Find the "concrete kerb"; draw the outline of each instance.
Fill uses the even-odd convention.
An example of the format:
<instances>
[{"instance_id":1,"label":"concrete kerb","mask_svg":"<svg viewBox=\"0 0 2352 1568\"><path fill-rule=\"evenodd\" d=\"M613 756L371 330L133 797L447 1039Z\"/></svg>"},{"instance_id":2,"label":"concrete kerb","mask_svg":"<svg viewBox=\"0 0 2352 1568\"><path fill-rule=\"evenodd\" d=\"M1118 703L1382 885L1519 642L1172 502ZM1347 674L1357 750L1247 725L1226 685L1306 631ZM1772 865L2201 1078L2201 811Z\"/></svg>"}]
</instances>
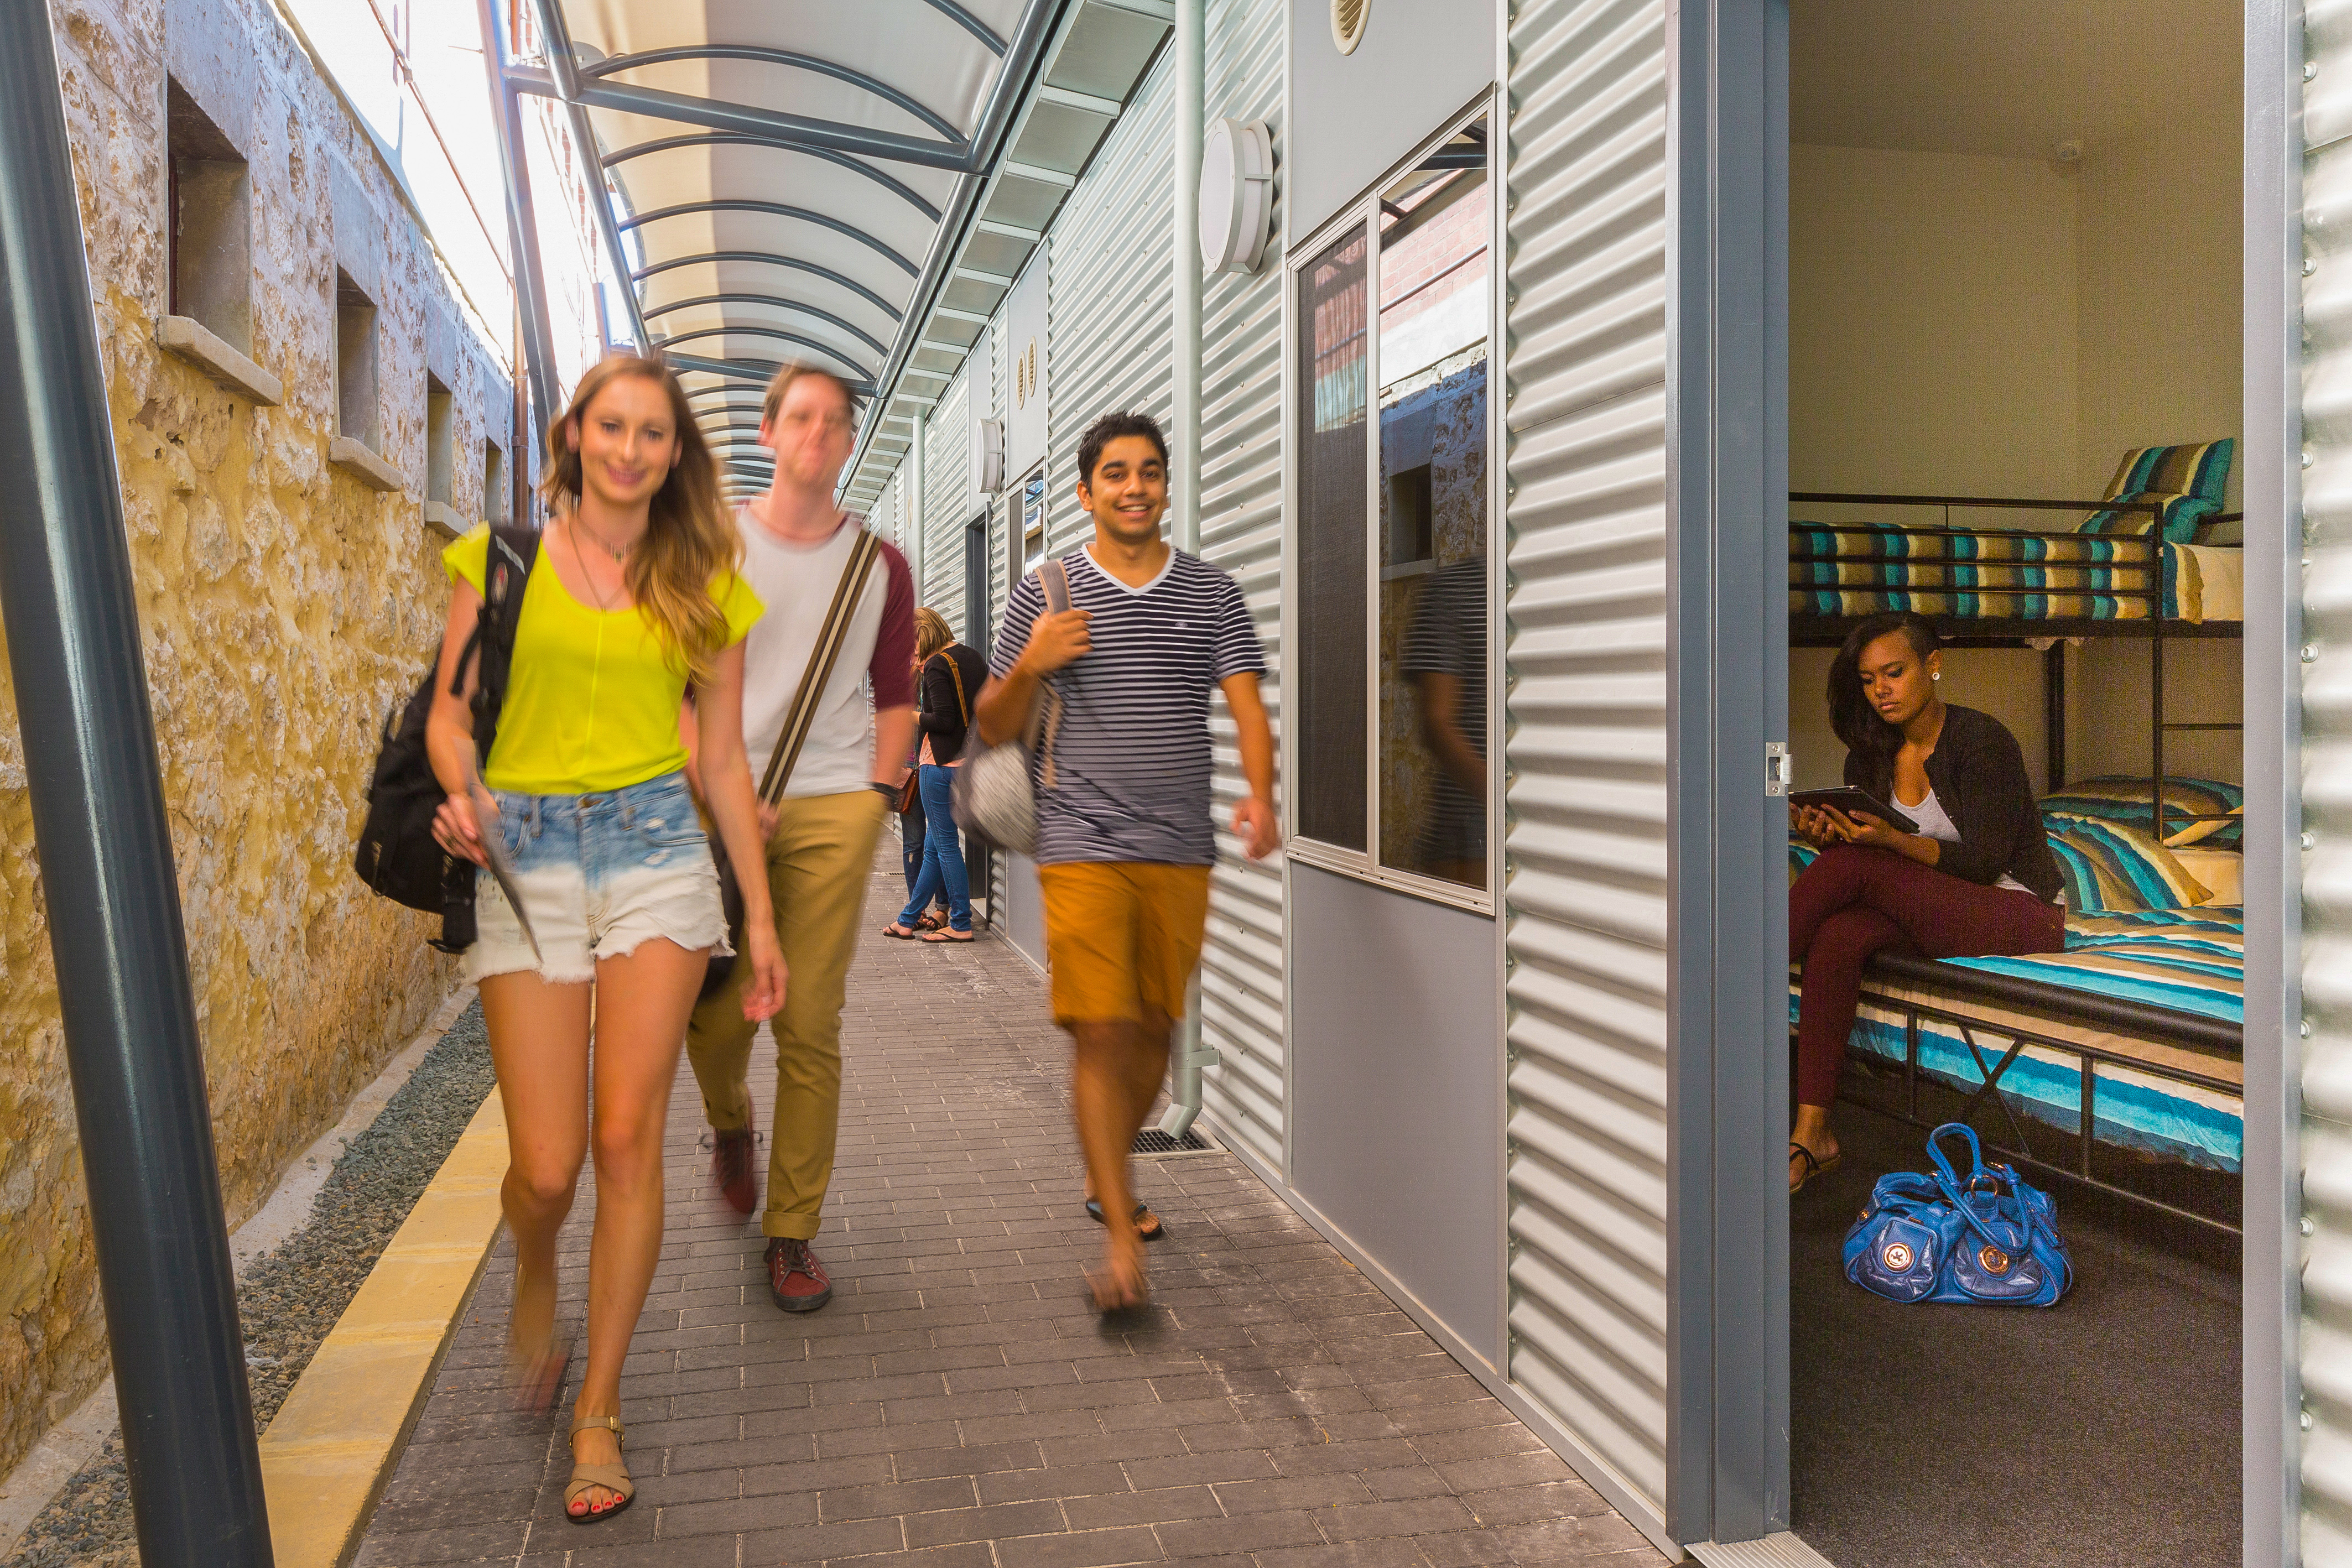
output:
<instances>
[{"instance_id":1,"label":"concrete kerb","mask_svg":"<svg viewBox=\"0 0 2352 1568\"><path fill-rule=\"evenodd\" d=\"M436 1375L496 1239L501 1218L499 1190L509 1165L502 1102L494 1091L480 1108L302 1374L259 1443L277 1568L340 1568L350 1561L429 1394Z\"/></svg>"},{"instance_id":2,"label":"concrete kerb","mask_svg":"<svg viewBox=\"0 0 2352 1568\"><path fill-rule=\"evenodd\" d=\"M472 1002L472 987L455 988L423 1028L350 1103L339 1122L293 1161L268 1199L231 1236L231 1248L237 1275L294 1235L309 1218L313 1203L343 1150L374 1123L385 1105ZM56 1425L0 1483L0 1558L14 1552L23 1533L71 1479L93 1458L120 1423L114 1386L110 1376L69 1416Z\"/></svg>"}]
</instances>

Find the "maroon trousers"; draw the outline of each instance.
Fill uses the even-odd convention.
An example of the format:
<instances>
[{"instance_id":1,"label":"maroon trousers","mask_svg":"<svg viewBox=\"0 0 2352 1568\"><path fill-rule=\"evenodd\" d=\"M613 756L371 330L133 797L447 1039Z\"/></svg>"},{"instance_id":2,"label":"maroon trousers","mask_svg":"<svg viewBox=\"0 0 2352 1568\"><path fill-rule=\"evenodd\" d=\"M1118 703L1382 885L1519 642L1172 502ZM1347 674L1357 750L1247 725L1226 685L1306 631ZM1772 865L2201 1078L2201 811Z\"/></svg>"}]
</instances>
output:
<instances>
[{"instance_id":1,"label":"maroon trousers","mask_svg":"<svg viewBox=\"0 0 2352 1568\"><path fill-rule=\"evenodd\" d=\"M1837 1082L1858 1009L1863 968L1874 954L1888 949L1936 958L2063 952L2065 939L2063 909L2024 891L1979 885L1877 846L1839 844L1825 848L1790 886L1789 908L1790 953L1802 966L1799 1022L1798 1098L1801 1104L1827 1107L1834 1103Z\"/></svg>"}]
</instances>

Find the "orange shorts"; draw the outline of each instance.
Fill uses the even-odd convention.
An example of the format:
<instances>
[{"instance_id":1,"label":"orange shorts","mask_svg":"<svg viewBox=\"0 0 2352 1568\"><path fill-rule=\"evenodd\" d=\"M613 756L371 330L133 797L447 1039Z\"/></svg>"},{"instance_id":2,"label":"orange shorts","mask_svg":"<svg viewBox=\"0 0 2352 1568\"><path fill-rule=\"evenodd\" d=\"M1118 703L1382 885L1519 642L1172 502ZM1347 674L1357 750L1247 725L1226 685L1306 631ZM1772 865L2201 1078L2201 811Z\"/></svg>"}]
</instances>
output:
<instances>
[{"instance_id":1,"label":"orange shorts","mask_svg":"<svg viewBox=\"0 0 2352 1568\"><path fill-rule=\"evenodd\" d=\"M1080 862L1040 866L1053 1014L1057 1024L1118 1019L1143 1022L1154 1015L1172 1020L1184 1015L1189 982L1199 963L1205 934L1210 867L1159 863Z\"/></svg>"}]
</instances>

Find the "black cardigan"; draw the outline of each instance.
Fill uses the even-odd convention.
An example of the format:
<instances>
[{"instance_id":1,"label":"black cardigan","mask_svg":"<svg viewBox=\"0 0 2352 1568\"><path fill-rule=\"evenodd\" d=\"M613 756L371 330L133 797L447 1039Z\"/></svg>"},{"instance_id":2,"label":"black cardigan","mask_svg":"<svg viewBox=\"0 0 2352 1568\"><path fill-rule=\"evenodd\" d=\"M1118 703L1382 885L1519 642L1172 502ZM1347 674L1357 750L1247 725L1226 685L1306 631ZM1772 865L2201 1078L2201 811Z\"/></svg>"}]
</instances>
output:
<instances>
[{"instance_id":1,"label":"black cardigan","mask_svg":"<svg viewBox=\"0 0 2352 1568\"><path fill-rule=\"evenodd\" d=\"M2046 901L2056 899L2063 883L2016 740L2000 722L1981 711L1948 703L1943 728L1925 765L1929 784L1960 836L1958 843L1943 843L1936 868L1981 885L1991 885L2006 873ZM1892 793L1892 779L1868 779L1862 758L1849 751L1843 767L1846 784L1874 791L1900 809Z\"/></svg>"},{"instance_id":2,"label":"black cardigan","mask_svg":"<svg viewBox=\"0 0 2352 1568\"><path fill-rule=\"evenodd\" d=\"M977 651L958 643L952 643L925 662L919 694L918 733L929 737L933 760L943 767L959 759L965 741L970 706L976 700L986 675L986 666ZM963 685L962 701L960 706L954 673L961 672Z\"/></svg>"}]
</instances>

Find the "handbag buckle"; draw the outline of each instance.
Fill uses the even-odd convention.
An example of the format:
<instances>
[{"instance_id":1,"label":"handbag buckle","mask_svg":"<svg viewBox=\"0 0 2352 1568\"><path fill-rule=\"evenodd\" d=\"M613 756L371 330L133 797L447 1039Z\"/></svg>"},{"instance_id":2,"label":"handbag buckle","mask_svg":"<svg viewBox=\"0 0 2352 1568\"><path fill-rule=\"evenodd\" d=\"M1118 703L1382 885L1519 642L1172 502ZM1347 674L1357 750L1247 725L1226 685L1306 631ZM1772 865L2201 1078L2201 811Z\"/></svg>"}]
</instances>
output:
<instances>
[{"instance_id":1,"label":"handbag buckle","mask_svg":"<svg viewBox=\"0 0 2352 1568\"><path fill-rule=\"evenodd\" d=\"M2008 1253L1988 1243L1979 1249L1978 1260L1987 1272L1995 1275L2006 1274L2015 1261Z\"/></svg>"}]
</instances>

